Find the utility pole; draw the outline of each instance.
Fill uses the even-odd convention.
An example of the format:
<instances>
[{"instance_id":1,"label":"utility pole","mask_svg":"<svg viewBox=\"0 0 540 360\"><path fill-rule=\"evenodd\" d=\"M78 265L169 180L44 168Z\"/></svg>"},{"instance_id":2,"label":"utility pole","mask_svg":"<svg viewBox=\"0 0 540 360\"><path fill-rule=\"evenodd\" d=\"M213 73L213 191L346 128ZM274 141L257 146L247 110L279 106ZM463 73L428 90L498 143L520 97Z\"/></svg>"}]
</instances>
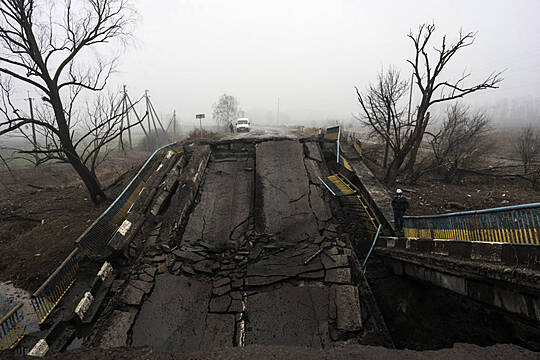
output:
<instances>
[{"instance_id":1,"label":"utility pole","mask_svg":"<svg viewBox=\"0 0 540 360\"><path fill-rule=\"evenodd\" d=\"M126 105L125 101L125 87L124 85L124 90L121 101L120 100L119 106L121 105L120 127L119 142L119 147L124 154L125 156L125 151L123 141L123 128ZM116 110L115 113L116 115Z\"/></svg>"},{"instance_id":2,"label":"utility pole","mask_svg":"<svg viewBox=\"0 0 540 360\"><path fill-rule=\"evenodd\" d=\"M280 100L278 96L277 101L277 114L276 119L278 127L280 124L279 119L280 111L279 106L280 108Z\"/></svg>"},{"instance_id":3,"label":"utility pole","mask_svg":"<svg viewBox=\"0 0 540 360\"><path fill-rule=\"evenodd\" d=\"M37 146L36 132L34 123L32 123L32 138L34 150L36 150ZM29 102L30 116L33 121L34 119L32 98L30 96L29 91L28 94L28 99L27 99Z\"/></svg>"},{"instance_id":4,"label":"utility pole","mask_svg":"<svg viewBox=\"0 0 540 360\"><path fill-rule=\"evenodd\" d=\"M125 84L123 87L124 92L123 99L123 100L125 111L125 115L126 117L128 134L130 149L131 150L133 149L132 142L132 138L130 125L129 114L129 109L127 101L127 90Z\"/></svg>"},{"instance_id":5,"label":"utility pole","mask_svg":"<svg viewBox=\"0 0 540 360\"><path fill-rule=\"evenodd\" d=\"M150 111L150 106L148 94L148 90L145 90L146 109L147 114L148 118L148 125L149 133L151 133L151 119L152 115ZM157 128L154 120L154 130L155 128L156 140L158 136L157 129Z\"/></svg>"},{"instance_id":6,"label":"utility pole","mask_svg":"<svg viewBox=\"0 0 540 360\"><path fill-rule=\"evenodd\" d=\"M176 112L177 111L173 110L173 137L176 138Z\"/></svg>"}]
</instances>

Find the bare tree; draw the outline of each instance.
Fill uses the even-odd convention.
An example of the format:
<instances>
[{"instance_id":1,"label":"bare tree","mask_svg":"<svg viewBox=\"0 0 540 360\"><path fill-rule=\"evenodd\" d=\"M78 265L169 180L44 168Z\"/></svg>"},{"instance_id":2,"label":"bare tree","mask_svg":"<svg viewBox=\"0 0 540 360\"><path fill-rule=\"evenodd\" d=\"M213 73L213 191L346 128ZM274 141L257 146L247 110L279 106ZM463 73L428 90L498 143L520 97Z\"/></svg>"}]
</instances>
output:
<instances>
[{"instance_id":1,"label":"bare tree","mask_svg":"<svg viewBox=\"0 0 540 360\"><path fill-rule=\"evenodd\" d=\"M392 153L392 163L401 156L398 155L403 151L403 146L410 134L413 124L406 116L406 106L402 104L402 100L406 94L408 86L407 81L400 80L400 72L393 68L389 68L386 72L382 71L378 76L376 84L370 84L364 96L355 87L358 99L363 111L359 119L374 132L374 134L385 142L385 150L383 163L383 167L388 171L388 155L390 149ZM389 175L386 173L385 178Z\"/></svg>"},{"instance_id":2,"label":"bare tree","mask_svg":"<svg viewBox=\"0 0 540 360\"><path fill-rule=\"evenodd\" d=\"M0 0L0 74L25 84L41 94L43 100L48 103L54 116L54 121L50 122L24 116L14 106L4 107L4 119L0 120L0 135L16 131L22 127L33 124L50 133L55 148L60 150L60 157L69 162L83 181L93 202L97 204L102 199L106 198L96 177L85 164L76 148L72 134L74 125L70 116L71 106L81 89L96 91L102 90L115 66L116 58L106 62L98 57L92 63L87 57L95 52L88 51L115 39L124 40L128 38L134 14L126 0L92 0L75 2L66 0L60 10L51 2L32 0ZM59 153L55 150L43 150L43 152ZM45 9L46 4L51 4L50 9Z\"/></svg>"},{"instance_id":3,"label":"bare tree","mask_svg":"<svg viewBox=\"0 0 540 360\"><path fill-rule=\"evenodd\" d=\"M240 108L237 100L234 96L225 94L223 94L213 106L213 110L212 117L216 121L218 125L225 127L229 126L239 115L244 113Z\"/></svg>"},{"instance_id":4,"label":"bare tree","mask_svg":"<svg viewBox=\"0 0 540 360\"><path fill-rule=\"evenodd\" d=\"M128 124L124 122L124 117L142 98L132 103L127 107L120 109L121 101L120 96L110 93L106 95L100 94L96 96L93 102L87 102L83 112L74 109L74 101L80 93L81 88L75 88L76 91L69 94L69 100L66 112L66 118L71 122L71 141L76 149L82 162L89 170L92 175L97 178L96 169L105 161L112 151L117 149L110 144L120 137L123 133L140 124L146 119L147 114ZM34 120L51 126L40 126L35 129L35 134L27 125L19 128L17 133L13 132L8 135L21 138L31 147L27 149L20 147L3 148L5 150L12 150L14 154L10 159L19 159L28 161L37 166L50 161L70 162L55 132L50 129L55 126L55 119L54 112L50 104L46 102L40 107L36 107ZM5 86L1 86L0 98L4 106L0 108L0 113L7 114L6 105L10 97ZM15 111L15 107L10 110Z\"/></svg>"},{"instance_id":5,"label":"bare tree","mask_svg":"<svg viewBox=\"0 0 540 360\"><path fill-rule=\"evenodd\" d=\"M434 163L436 169L444 174L446 180L456 179L456 174L459 169L468 168L482 156L486 153L490 146L487 135L490 130L490 124L489 120L483 112L478 112L472 113L468 107L457 102L448 106L446 112L446 118L443 123L438 132L434 134L427 132L433 137L430 143L433 149Z\"/></svg>"},{"instance_id":6,"label":"bare tree","mask_svg":"<svg viewBox=\"0 0 540 360\"><path fill-rule=\"evenodd\" d=\"M531 124L521 130L519 137L516 144L515 149L519 156L523 165L524 173L526 176L529 172L529 166L536 161L537 161L540 156L540 133L533 128Z\"/></svg>"},{"instance_id":7,"label":"bare tree","mask_svg":"<svg viewBox=\"0 0 540 360\"><path fill-rule=\"evenodd\" d=\"M414 58L407 61L412 67L416 84L421 94L421 99L416 112L416 117L413 130L411 135L403 146L404 150L393 164L389 170L389 180L394 179L406 157L409 153L409 159L406 168L409 172L413 172L418 150L429 122L428 109L434 104L457 99L477 91L488 89L497 88L502 79L500 72L491 73L482 82L467 86L463 84L471 74L465 72L456 80L442 80L441 77L444 70L456 53L473 44L476 37L475 32L464 33L460 31L456 42L448 44L444 35L439 48L434 48L434 57L428 54L430 41L435 29L435 24L422 24L415 35L411 31L408 36L413 41L415 52Z\"/></svg>"}]
</instances>

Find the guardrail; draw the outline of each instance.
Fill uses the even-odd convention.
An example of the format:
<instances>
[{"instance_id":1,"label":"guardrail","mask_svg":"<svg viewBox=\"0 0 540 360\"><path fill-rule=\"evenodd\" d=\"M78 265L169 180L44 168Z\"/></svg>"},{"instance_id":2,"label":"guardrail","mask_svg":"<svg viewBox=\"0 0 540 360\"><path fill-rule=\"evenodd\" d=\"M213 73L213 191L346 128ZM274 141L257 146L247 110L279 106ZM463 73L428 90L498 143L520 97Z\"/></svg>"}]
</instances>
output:
<instances>
[{"instance_id":1,"label":"guardrail","mask_svg":"<svg viewBox=\"0 0 540 360\"><path fill-rule=\"evenodd\" d=\"M31 303L40 325L44 322L52 311L75 282L77 273L79 268L80 252L79 248L75 248L62 263L49 277L42 285L41 287L32 294Z\"/></svg>"},{"instance_id":2,"label":"guardrail","mask_svg":"<svg viewBox=\"0 0 540 360\"><path fill-rule=\"evenodd\" d=\"M76 240L76 247L33 295L31 300L34 311L40 324L44 323L47 318L58 304L76 280L80 260L89 253L96 253L100 247L104 247L108 241L114 234L127 216L131 207L150 176L158 167L166 153L171 150L177 152L181 149L179 144L174 143L163 147L153 152L135 176L122 192L97 220Z\"/></svg>"},{"instance_id":3,"label":"guardrail","mask_svg":"<svg viewBox=\"0 0 540 360\"><path fill-rule=\"evenodd\" d=\"M22 321L23 317L20 311L23 305L22 303L17 305L4 316L0 320L0 351L5 350L13 349L19 342L24 336L24 330L22 326Z\"/></svg>"},{"instance_id":4,"label":"guardrail","mask_svg":"<svg viewBox=\"0 0 540 360\"><path fill-rule=\"evenodd\" d=\"M404 236L409 237L473 241L480 241L523 244L533 244L540 245L540 203L518 205L481 210L460 212L428 216L404 216Z\"/></svg>"},{"instance_id":5,"label":"guardrail","mask_svg":"<svg viewBox=\"0 0 540 360\"><path fill-rule=\"evenodd\" d=\"M162 159L161 155L165 155L169 151L179 152L181 148L179 144L174 143L165 146L154 151L144 164L139 171L122 192L115 200L91 225L76 241L77 246L85 253L96 253L98 249L103 248L126 218L129 211L135 200L140 193L146 182L151 175L158 167Z\"/></svg>"}]
</instances>

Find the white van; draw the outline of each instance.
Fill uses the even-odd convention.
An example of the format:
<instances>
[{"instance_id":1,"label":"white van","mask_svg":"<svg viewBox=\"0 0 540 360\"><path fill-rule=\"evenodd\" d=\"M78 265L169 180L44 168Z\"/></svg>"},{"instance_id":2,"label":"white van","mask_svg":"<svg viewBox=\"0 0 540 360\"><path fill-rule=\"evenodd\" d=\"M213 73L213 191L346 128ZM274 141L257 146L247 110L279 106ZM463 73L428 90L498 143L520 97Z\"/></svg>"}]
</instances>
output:
<instances>
[{"instance_id":1,"label":"white van","mask_svg":"<svg viewBox=\"0 0 540 360\"><path fill-rule=\"evenodd\" d=\"M236 131L239 132L249 132L250 130L250 122L248 118L238 118L236 124Z\"/></svg>"}]
</instances>

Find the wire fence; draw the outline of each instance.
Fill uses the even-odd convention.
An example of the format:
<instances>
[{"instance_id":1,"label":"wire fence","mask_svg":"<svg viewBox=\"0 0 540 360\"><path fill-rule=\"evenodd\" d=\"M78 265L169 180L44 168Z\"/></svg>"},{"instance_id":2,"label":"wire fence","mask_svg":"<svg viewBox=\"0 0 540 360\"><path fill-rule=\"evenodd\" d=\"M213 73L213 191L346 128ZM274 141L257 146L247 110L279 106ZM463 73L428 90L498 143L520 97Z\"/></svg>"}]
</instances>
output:
<instances>
[{"instance_id":1,"label":"wire fence","mask_svg":"<svg viewBox=\"0 0 540 360\"><path fill-rule=\"evenodd\" d=\"M23 304L21 303L17 305L4 316L0 320L0 351L5 350L13 349L25 335L22 323L23 318L21 310Z\"/></svg>"},{"instance_id":2,"label":"wire fence","mask_svg":"<svg viewBox=\"0 0 540 360\"><path fill-rule=\"evenodd\" d=\"M473 211L460 212L429 216L404 216L404 236L411 237L455 240L472 241L480 241L523 244L531 244L540 245L540 203L534 203L520 205Z\"/></svg>"}]
</instances>

